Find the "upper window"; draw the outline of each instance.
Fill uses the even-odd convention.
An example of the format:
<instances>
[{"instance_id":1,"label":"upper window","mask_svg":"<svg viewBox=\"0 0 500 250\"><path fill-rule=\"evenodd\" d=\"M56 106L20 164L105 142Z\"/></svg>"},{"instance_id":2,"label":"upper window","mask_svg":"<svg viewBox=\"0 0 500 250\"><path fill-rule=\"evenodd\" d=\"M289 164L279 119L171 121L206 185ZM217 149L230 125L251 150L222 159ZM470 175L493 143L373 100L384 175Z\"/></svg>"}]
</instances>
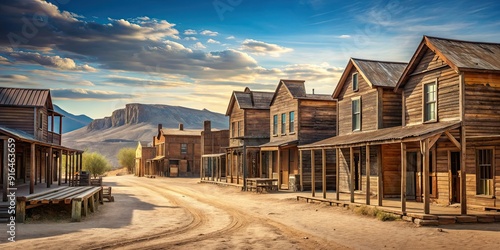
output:
<instances>
[{"instance_id":1,"label":"upper window","mask_svg":"<svg viewBox=\"0 0 500 250\"><path fill-rule=\"evenodd\" d=\"M39 129L43 129L43 127L44 115L42 111L40 111L39 114Z\"/></svg>"},{"instance_id":2,"label":"upper window","mask_svg":"<svg viewBox=\"0 0 500 250\"><path fill-rule=\"evenodd\" d=\"M353 73L352 76L352 85L353 91L358 91L359 87L358 80L358 73Z\"/></svg>"},{"instance_id":3,"label":"upper window","mask_svg":"<svg viewBox=\"0 0 500 250\"><path fill-rule=\"evenodd\" d=\"M236 129L236 122L232 122L232 137L236 137L236 132L237 134Z\"/></svg>"},{"instance_id":4,"label":"upper window","mask_svg":"<svg viewBox=\"0 0 500 250\"><path fill-rule=\"evenodd\" d=\"M273 118L273 135L277 135L278 131L277 132L278 127L277 129L278 125L278 115L274 115Z\"/></svg>"},{"instance_id":5,"label":"upper window","mask_svg":"<svg viewBox=\"0 0 500 250\"><path fill-rule=\"evenodd\" d=\"M494 191L493 190L493 163L492 165L493 159L493 149L481 149L476 151L477 177L478 175L477 186L477 194L486 195L493 195Z\"/></svg>"},{"instance_id":6,"label":"upper window","mask_svg":"<svg viewBox=\"0 0 500 250\"><path fill-rule=\"evenodd\" d=\"M238 121L237 124L237 128L238 132L237 133L238 137L241 136L242 132L241 134L241 121Z\"/></svg>"},{"instance_id":7,"label":"upper window","mask_svg":"<svg viewBox=\"0 0 500 250\"><path fill-rule=\"evenodd\" d=\"M290 111L292 112L289 112L289 131L290 133L294 133L295 132L294 123L294 111Z\"/></svg>"},{"instance_id":8,"label":"upper window","mask_svg":"<svg viewBox=\"0 0 500 250\"><path fill-rule=\"evenodd\" d=\"M436 82L434 82L430 83L424 84L424 104L423 121L425 122L432 121L436 121L437 117L437 86Z\"/></svg>"},{"instance_id":9,"label":"upper window","mask_svg":"<svg viewBox=\"0 0 500 250\"><path fill-rule=\"evenodd\" d=\"M361 99L357 98L359 99L353 99L352 102L352 129L353 131L357 131L361 130Z\"/></svg>"},{"instance_id":10,"label":"upper window","mask_svg":"<svg viewBox=\"0 0 500 250\"><path fill-rule=\"evenodd\" d=\"M281 134L286 134L286 113L282 113L284 114L281 114Z\"/></svg>"},{"instance_id":11,"label":"upper window","mask_svg":"<svg viewBox=\"0 0 500 250\"><path fill-rule=\"evenodd\" d=\"M181 143L181 154L187 154L187 144L185 143Z\"/></svg>"}]
</instances>

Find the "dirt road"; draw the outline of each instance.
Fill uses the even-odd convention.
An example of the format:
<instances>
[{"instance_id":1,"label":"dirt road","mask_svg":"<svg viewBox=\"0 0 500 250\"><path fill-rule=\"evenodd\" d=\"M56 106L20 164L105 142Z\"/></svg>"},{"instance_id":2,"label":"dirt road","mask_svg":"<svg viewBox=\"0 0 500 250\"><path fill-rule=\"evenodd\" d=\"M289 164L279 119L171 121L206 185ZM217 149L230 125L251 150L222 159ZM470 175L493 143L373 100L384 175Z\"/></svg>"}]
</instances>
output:
<instances>
[{"instance_id":1,"label":"dirt road","mask_svg":"<svg viewBox=\"0 0 500 250\"><path fill-rule=\"evenodd\" d=\"M397 249L472 248L500 249L500 224L453 225L437 228L416 228L414 224L401 221L391 222L382 222L375 219L356 215L346 209L318 204L309 204L295 201L296 193L285 193L259 194L244 192L232 187L221 187L209 184L198 184L197 179L171 178L148 179L131 176L105 177L105 184L113 186L115 201L99 207L99 211L89 216L79 223L63 223L24 224L18 225L18 237L15 243L1 244L0 248L6 247L20 249L114 249L303 249L370 249L393 248Z\"/></svg>"}]
</instances>

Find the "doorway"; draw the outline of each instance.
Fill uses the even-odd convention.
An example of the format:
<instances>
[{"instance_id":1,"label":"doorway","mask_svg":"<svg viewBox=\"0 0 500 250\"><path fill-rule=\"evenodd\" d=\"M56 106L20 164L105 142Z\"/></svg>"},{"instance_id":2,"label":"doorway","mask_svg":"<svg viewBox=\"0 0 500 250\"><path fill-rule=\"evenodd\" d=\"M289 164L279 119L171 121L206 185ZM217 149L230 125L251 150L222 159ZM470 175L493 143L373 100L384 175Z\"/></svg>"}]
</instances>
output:
<instances>
[{"instance_id":1,"label":"doorway","mask_svg":"<svg viewBox=\"0 0 500 250\"><path fill-rule=\"evenodd\" d=\"M417 152L407 152L406 159L407 157L407 163L406 184L406 196L408 200L415 200L416 198L416 183L417 161Z\"/></svg>"},{"instance_id":2,"label":"doorway","mask_svg":"<svg viewBox=\"0 0 500 250\"><path fill-rule=\"evenodd\" d=\"M451 181L451 202L454 203L460 203L460 167L461 169L460 163L460 159L461 155L460 152L450 152L450 159Z\"/></svg>"},{"instance_id":3,"label":"doorway","mask_svg":"<svg viewBox=\"0 0 500 250\"><path fill-rule=\"evenodd\" d=\"M360 153L358 152L354 152L353 154L354 162L354 166L353 164L354 170L354 190L361 190L362 185L361 180L362 182L361 173L361 164L359 164L360 158Z\"/></svg>"}]
</instances>

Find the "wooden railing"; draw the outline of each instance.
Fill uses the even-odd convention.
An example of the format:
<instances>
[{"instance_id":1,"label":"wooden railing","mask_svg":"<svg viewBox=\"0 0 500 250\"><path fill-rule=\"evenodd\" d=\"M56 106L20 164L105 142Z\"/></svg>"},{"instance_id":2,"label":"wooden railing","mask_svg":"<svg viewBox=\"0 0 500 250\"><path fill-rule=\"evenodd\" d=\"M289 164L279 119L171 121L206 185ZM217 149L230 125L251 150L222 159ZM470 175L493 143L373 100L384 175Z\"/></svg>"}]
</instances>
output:
<instances>
[{"instance_id":1,"label":"wooden railing","mask_svg":"<svg viewBox=\"0 0 500 250\"><path fill-rule=\"evenodd\" d=\"M57 133L53 132L48 131L50 132L48 132L48 136L47 138L48 142L53 143L59 145L61 145L61 135Z\"/></svg>"}]
</instances>

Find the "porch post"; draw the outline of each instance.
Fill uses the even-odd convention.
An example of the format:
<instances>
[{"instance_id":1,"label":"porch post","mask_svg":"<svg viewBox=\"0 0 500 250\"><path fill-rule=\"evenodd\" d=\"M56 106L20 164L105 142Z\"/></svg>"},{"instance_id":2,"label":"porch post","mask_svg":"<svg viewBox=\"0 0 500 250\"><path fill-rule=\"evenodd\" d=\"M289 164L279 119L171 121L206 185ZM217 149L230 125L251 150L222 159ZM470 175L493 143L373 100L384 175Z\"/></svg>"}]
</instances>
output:
<instances>
[{"instance_id":1,"label":"porch post","mask_svg":"<svg viewBox=\"0 0 500 250\"><path fill-rule=\"evenodd\" d=\"M62 148L59 152L59 156L58 161L59 159L58 168L58 183L59 187L61 185L62 173L62 160L63 152Z\"/></svg>"},{"instance_id":2,"label":"porch post","mask_svg":"<svg viewBox=\"0 0 500 250\"><path fill-rule=\"evenodd\" d=\"M48 166L46 169L46 177L47 175L46 181L46 185L48 189L49 187L50 189L52 180L53 160L53 148L51 147L49 148L48 159Z\"/></svg>"},{"instance_id":3,"label":"porch post","mask_svg":"<svg viewBox=\"0 0 500 250\"><path fill-rule=\"evenodd\" d=\"M424 152L423 157L424 166L423 167L423 179L424 199L424 213L429 215L430 211L430 201L429 170L429 163L430 165L429 158L430 158L428 144L429 146L429 139L425 139L424 141L423 148Z\"/></svg>"},{"instance_id":4,"label":"porch post","mask_svg":"<svg viewBox=\"0 0 500 250\"><path fill-rule=\"evenodd\" d=\"M406 180L407 170L406 151L406 144L402 142L401 143L401 210L404 216L405 214L406 216Z\"/></svg>"},{"instance_id":5,"label":"porch post","mask_svg":"<svg viewBox=\"0 0 500 250\"><path fill-rule=\"evenodd\" d=\"M340 186L339 179L340 181L339 172L340 167L339 162L339 148L337 148L335 149L336 155L336 200L339 201L340 199Z\"/></svg>"},{"instance_id":6,"label":"porch post","mask_svg":"<svg viewBox=\"0 0 500 250\"><path fill-rule=\"evenodd\" d=\"M2 199L4 202L8 201L8 196L7 198L8 192L8 162L9 164L8 157L8 150L9 152L8 143L8 137L2 137L3 141L3 157L2 155L3 177L2 179L3 183L3 195Z\"/></svg>"},{"instance_id":7,"label":"porch post","mask_svg":"<svg viewBox=\"0 0 500 250\"><path fill-rule=\"evenodd\" d=\"M353 147L350 147L350 202L353 203L355 202L354 191L354 184L355 180L354 176L355 170L354 162Z\"/></svg>"},{"instance_id":8,"label":"porch post","mask_svg":"<svg viewBox=\"0 0 500 250\"><path fill-rule=\"evenodd\" d=\"M32 194L34 193L35 175L35 166L36 162L35 157L36 159L36 153L35 144L33 143L31 143L30 148L30 189L29 193Z\"/></svg>"},{"instance_id":9,"label":"porch post","mask_svg":"<svg viewBox=\"0 0 500 250\"><path fill-rule=\"evenodd\" d=\"M314 150L311 150L311 185L312 197L315 197L315 155Z\"/></svg>"},{"instance_id":10,"label":"porch post","mask_svg":"<svg viewBox=\"0 0 500 250\"><path fill-rule=\"evenodd\" d=\"M383 172L382 165L382 146L380 145L377 150L377 173L378 177L377 186L377 202L378 206L382 206L383 196L383 175L382 170Z\"/></svg>"},{"instance_id":11,"label":"porch post","mask_svg":"<svg viewBox=\"0 0 500 250\"><path fill-rule=\"evenodd\" d=\"M65 182L63 183L67 184L68 182L68 175L69 171L68 166L69 155L69 151L67 150L66 149L65 165Z\"/></svg>"},{"instance_id":12,"label":"porch post","mask_svg":"<svg viewBox=\"0 0 500 250\"><path fill-rule=\"evenodd\" d=\"M279 147L278 146L277 155L277 167L278 183L278 190L281 189L282 182L281 169L281 155L280 157L281 152Z\"/></svg>"},{"instance_id":13,"label":"porch post","mask_svg":"<svg viewBox=\"0 0 500 250\"><path fill-rule=\"evenodd\" d=\"M325 149L322 149L322 184L323 198L326 199L326 189L327 191L326 184L326 151Z\"/></svg>"},{"instance_id":14,"label":"porch post","mask_svg":"<svg viewBox=\"0 0 500 250\"><path fill-rule=\"evenodd\" d=\"M466 149L467 151L466 142L466 132L463 123L460 129L461 147L460 172L460 200L461 214L464 214L463 215L467 214L467 205L466 186L466 160L467 158L466 153L467 155Z\"/></svg>"},{"instance_id":15,"label":"porch post","mask_svg":"<svg viewBox=\"0 0 500 250\"><path fill-rule=\"evenodd\" d=\"M368 145L366 145L366 184L366 205L370 205L370 192L371 194L370 187L370 178L371 174L370 172L371 168L370 163L370 146Z\"/></svg>"},{"instance_id":16,"label":"porch post","mask_svg":"<svg viewBox=\"0 0 500 250\"><path fill-rule=\"evenodd\" d=\"M262 178L263 176L263 164L262 164L263 162L262 157L263 159L262 154L262 153L259 148L258 152L259 158L259 177Z\"/></svg>"},{"instance_id":17,"label":"porch post","mask_svg":"<svg viewBox=\"0 0 500 250\"><path fill-rule=\"evenodd\" d=\"M300 187L300 191L303 191L303 161L302 163L303 157L303 151L301 150L299 150L299 175Z\"/></svg>"},{"instance_id":18,"label":"porch post","mask_svg":"<svg viewBox=\"0 0 500 250\"><path fill-rule=\"evenodd\" d=\"M83 153L79 153L79 170L81 171L83 168ZM193 162L193 166L194 168L194 164Z\"/></svg>"}]
</instances>

